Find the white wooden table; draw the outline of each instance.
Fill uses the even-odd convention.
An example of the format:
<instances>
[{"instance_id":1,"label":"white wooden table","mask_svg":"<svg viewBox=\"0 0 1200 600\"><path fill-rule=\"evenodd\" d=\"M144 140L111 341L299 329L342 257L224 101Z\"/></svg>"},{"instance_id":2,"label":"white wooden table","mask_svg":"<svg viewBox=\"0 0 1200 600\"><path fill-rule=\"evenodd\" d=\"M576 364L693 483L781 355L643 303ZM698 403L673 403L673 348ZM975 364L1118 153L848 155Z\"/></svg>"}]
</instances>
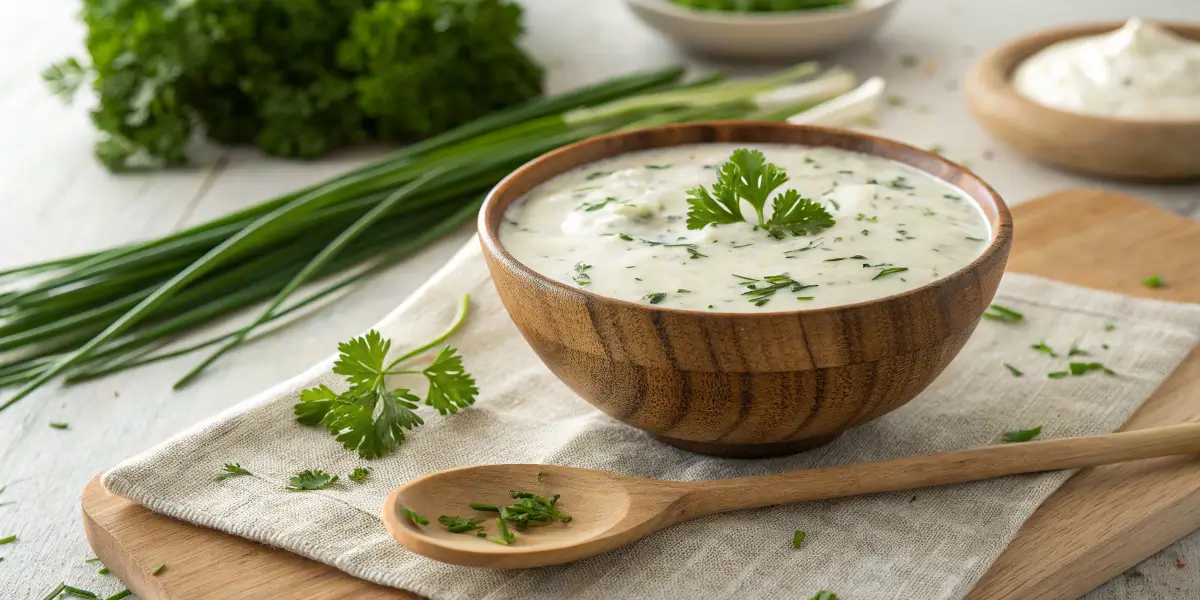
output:
<instances>
[{"instance_id":1,"label":"white wooden table","mask_svg":"<svg viewBox=\"0 0 1200 600\"><path fill-rule=\"evenodd\" d=\"M242 348L184 391L172 392L169 386L197 357L186 357L69 388L48 387L0 415L0 505L0 537L17 533L19 541L0 547L0 598L40 598L60 580L105 594L124 587L112 576L97 576L79 521L79 493L86 482L100 471L302 369L332 352L337 342L369 327L433 272L470 233L468 227L361 288L331 308ZM64 107L43 89L38 74L48 63L81 51L83 30L73 17L79 6L72 0L0 1L0 188L0 268L160 235L206 220L348 168L364 155L346 154L316 163L287 163L240 150L229 153L228 166L113 177L91 158L93 136L84 106ZM922 146L941 145L950 158L966 162L1014 204L1052 190L1074 186L1109 186L1180 213L1200 217L1200 185L1138 186L1095 181L1036 165L994 142L968 115L959 86L969 65L987 49L1017 34L1069 22L1142 17L1200 21L1200 3L1195 0L1008 0L1002 3L967 0L905 0L896 17L874 41L830 58L864 75L882 74L907 105L889 108L880 118L877 132ZM526 0L530 49L549 68L549 87L554 91L636 69L688 60L661 38L635 21L619 0ZM1089 596L1088 600L1193 598L1200 595L1200 534L1194 534ZM902 68L900 55L918 55L921 68ZM49 428L51 420L71 423L67 432Z\"/></svg>"}]
</instances>

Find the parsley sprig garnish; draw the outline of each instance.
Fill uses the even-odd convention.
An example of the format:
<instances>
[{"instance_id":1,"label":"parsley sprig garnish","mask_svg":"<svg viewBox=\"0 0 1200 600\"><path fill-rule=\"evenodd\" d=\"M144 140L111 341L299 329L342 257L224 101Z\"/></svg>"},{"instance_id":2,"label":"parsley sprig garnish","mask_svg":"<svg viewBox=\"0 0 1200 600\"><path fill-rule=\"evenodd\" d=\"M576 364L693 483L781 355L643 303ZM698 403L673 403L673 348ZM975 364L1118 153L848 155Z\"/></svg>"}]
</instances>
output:
<instances>
[{"instance_id":1,"label":"parsley sprig garnish","mask_svg":"<svg viewBox=\"0 0 1200 600\"><path fill-rule=\"evenodd\" d=\"M350 386L341 395L324 385L302 391L293 411L298 422L311 426L323 425L347 450L356 450L361 458L372 459L388 455L405 440L405 432L425 423L415 411L423 400L406 388L389 388L386 379L392 375L420 375L426 378L429 388L423 404L434 407L442 415L451 414L474 403L478 390L473 377L465 371L461 358L451 346L444 347L430 364L422 370L397 370L398 365L425 352L444 341L461 325L466 317L468 298L464 295L458 316L452 326L437 339L390 362L385 362L392 343L373 330L338 346L340 354L332 372L345 376Z\"/></svg>"},{"instance_id":2,"label":"parsley sprig garnish","mask_svg":"<svg viewBox=\"0 0 1200 600\"><path fill-rule=\"evenodd\" d=\"M803 198L796 190L785 190L775 195L771 203L771 219L765 218L765 207L772 194L789 180L783 169L766 161L765 155L761 151L742 148L734 151L729 159L719 168L717 180L710 191L702 186L689 190L688 202L690 206L686 223L688 229L700 229L711 224L728 224L746 220L740 207L744 200L754 208L757 221L750 221L780 240L787 235L799 236L814 234L834 225L835 221L822 205L807 198Z\"/></svg>"}]
</instances>

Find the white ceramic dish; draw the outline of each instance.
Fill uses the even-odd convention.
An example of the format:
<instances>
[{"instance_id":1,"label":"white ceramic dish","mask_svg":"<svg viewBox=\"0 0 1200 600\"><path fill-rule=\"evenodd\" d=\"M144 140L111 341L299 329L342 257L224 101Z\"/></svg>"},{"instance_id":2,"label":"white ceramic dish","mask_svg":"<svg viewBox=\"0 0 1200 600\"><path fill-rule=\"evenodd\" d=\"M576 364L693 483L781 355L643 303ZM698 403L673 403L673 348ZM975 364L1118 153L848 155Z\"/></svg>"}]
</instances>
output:
<instances>
[{"instance_id":1,"label":"white ceramic dish","mask_svg":"<svg viewBox=\"0 0 1200 600\"><path fill-rule=\"evenodd\" d=\"M821 54L867 37L884 24L900 0L857 0L849 6L796 12L751 14L692 9L674 4L668 0L625 0L629 7L641 20L681 45L699 53L715 57L745 60L779 59L788 60Z\"/></svg>"}]
</instances>

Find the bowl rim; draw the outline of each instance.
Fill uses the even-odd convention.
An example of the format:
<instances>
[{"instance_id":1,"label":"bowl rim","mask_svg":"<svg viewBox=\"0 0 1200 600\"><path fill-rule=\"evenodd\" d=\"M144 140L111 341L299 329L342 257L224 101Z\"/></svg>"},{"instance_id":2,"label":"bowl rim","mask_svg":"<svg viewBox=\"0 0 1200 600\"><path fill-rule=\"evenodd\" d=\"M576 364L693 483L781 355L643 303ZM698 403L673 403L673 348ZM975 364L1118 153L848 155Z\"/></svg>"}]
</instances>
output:
<instances>
[{"instance_id":1,"label":"bowl rim","mask_svg":"<svg viewBox=\"0 0 1200 600\"><path fill-rule=\"evenodd\" d=\"M732 120L698 122L625 130L584 139L546 153L526 163L505 177L489 191L480 209L476 226L482 247L507 268L523 276L563 292L579 294L586 298L652 313L680 314L705 318L754 318L833 314L891 302L923 294L947 282L970 274L987 262L997 253L1010 247L1013 235L1013 220L1007 204L992 187L966 167L926 150L891 139L850 130L775 122ZM762 312L731 312L676 308L644 304L602 295L582 288L570 286L534 270L512 256L500 241L498 227L503 218L489 219L490 214L517 201L519 197L498 208L499 198L514 181L525 177L542 162L577 152L586 147L625 137L633 137L661 130L715 128L768 127L799 131L811 131L833 136L847 137L921 154L970 179L980 186L995 205L997 215L991 242L976 258L951 273L920 286L895 294L853 303L817 308ZM604 157L609 158L633 152L693 144L689 143L670 143L617 153ZM918 170L945 183L949 182L912 164L882 156ZM981 202L967 192L972 202L982 211ZM567 169L574 169L589 163L580 163ZM548 178L534 184L531 188L546 182ZM565 170L549 175L553 177L562 174ZM874 156L880 155L867 152L860 152Z\"/></svg>"},{"instance_id":2,"label":"bowl rim","mask_svg":"<svg viewBox=\"0 0 1200 600\"><path fill-rule=\"evenodd\" d=\"M826 23L861 16L885 9L899 2L901 0L873 0L870 6L862 6L862 0L855 1L847 5L803 10L762 13L743 13L715 10L705 10L676 5L668 0L625 0L627 4L654 11L669 17L711 24L736 25L802 25Z\"/></svg>"},{"instance_id":3,"label":"bowl rim","mask_svg":"<svg viewBox=\"0 0 1200 600\"><path fill-rule=\"evenodd\" d=\"M1104 34L1120 29L1128 20L1088 22L1040 30L1010 40L988 52L974 67L968 81L978 86L978 92L992 94L1000 101L1020 111L1036 113L1038 118L1058 120L1072 127L1084 128L1117 125L1135 130L1160 129L1165 126L1178 127L1200 127L1200 119L1138 119L1073 112L1041 104L1019 93L1013 84L1013 76L1017 67L1034 54L1054 44L1082 37ZM1147 20L1173 32L1200 42L1200 23L1162 20Z\"/></svg>"}]
</instances>

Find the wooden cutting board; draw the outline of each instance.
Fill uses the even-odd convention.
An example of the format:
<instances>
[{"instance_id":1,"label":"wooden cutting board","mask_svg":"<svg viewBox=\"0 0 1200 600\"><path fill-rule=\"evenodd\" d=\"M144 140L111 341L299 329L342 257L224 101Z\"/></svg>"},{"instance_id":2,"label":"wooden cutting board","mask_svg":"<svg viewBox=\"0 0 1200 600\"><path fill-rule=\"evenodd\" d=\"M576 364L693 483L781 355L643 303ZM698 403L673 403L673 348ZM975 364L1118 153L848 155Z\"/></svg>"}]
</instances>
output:
<instances>
[{"instance_id":1,"label":"wooden cutting board","mask_svg":"<svg viewBox=\"0 0 1200 600\"><path fill-rule=\"evenodd\" d=\"M1034 513L966 600L1073 600L1200 527L1200 458L1170 458L1084 470L1072 478ZM270 599L418 599L413 594L368 583L288 552L164 517L105 491L96 478L84 489L82 503L85 529L96 555L143 600ZM1200 303L1200 225L1129 197L1098 190L1068 190L1014 208L1016 238L1008 269L1132 295ZM1125 424L1127 430L1200 419L1200 352L1195 351ZM1150 274L1160 274L1168 283L1167 287L1149 290L1138 283ZM148 573L164 561L169 566L156 577Z\"/></svg>"}]
</instances>

